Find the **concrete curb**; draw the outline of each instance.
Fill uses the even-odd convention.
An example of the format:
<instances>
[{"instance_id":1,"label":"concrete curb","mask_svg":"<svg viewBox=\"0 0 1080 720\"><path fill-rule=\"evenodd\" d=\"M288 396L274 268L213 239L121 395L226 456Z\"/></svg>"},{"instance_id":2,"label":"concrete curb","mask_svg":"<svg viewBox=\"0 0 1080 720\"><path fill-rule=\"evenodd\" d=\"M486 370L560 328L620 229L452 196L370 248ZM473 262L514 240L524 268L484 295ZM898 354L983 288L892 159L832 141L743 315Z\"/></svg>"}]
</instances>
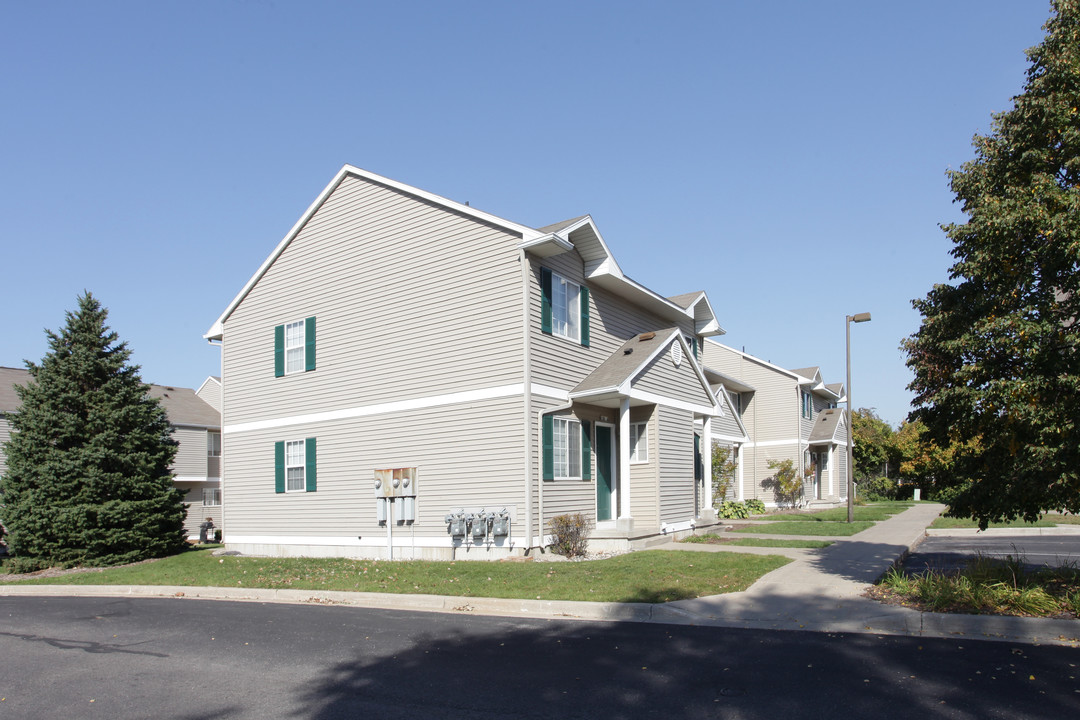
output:
<instances>
[{"instance_id":1,"label":"concrete curb","mask_svg":"<svg viewBox=\"0 0 1080 720\"><path fill-rule=\"evenodd\" d=\"M1044 536L1067 535L1080 535L1080 525L1060 525L1055 527L1033 528L989 528L983 532L975 528L926 528L926 536L949 536L954 537L977 536L981 537L992 536Z\"/></svg>"}]
</instances>

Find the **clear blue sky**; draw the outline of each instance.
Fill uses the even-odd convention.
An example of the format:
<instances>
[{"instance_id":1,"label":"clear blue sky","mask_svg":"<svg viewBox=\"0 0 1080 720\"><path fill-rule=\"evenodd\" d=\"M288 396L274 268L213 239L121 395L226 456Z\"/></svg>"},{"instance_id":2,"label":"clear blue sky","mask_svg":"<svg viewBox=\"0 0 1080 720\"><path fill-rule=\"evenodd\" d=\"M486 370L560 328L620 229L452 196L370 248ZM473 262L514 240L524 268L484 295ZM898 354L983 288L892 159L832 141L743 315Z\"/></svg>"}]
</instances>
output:
<instances>
[{"instance_id":1,"label":"clear blue sky","mask_svg":"<svg viewBox=\"0 0 1080 720\"><path fill-rule=\"evenodd\" d=\"M944 174L972 157L971 140L1023 87L1027 48L1040 41L1050 3L1033 0L914 0L905 3L847 2L310 2L262 1L100 2L0 3L0 304L4 309L0 365L17 367L46 353L45 328L58 329L85 288L110 309L110 325L128 342L147 382L195 387L220 368L220 351L201 336L341 166L347 162L534 228L590 212L625 272L665 296L705 289L727 333L721 341L785 367L821 366L827 382L844 381L844 315L870 311L874 321L853 327L853 399L896 424L909 412L909 374L897 345L920 324L909 302L947 278L950 247L938 224L960 219Z\"/></svg>"}]
</instances>

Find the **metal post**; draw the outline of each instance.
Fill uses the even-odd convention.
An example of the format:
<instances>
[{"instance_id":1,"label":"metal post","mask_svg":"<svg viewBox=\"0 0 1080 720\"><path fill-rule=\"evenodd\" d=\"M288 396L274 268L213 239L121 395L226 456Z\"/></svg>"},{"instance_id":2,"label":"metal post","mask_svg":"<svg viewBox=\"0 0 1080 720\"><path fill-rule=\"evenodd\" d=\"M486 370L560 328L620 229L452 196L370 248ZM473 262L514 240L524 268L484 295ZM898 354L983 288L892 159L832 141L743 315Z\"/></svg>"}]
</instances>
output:
<instances>
[{"instance_id":1,"label":"metal post","mask_svg":"<svg viewBox=\"0 0 1080 720\"><path fill-rule=\"evenodd\" d=\"M854 477L853 437L853 417L851 395L851 363L850 340L850 322L860 323L870 321L870 312L846 316L846 379L847 413L847 510L847 523L853 523Z\"/></svg>"},{"instance_id":2,"label":"metal post","mask_svg":"<svg viewBox=\"0 0 1080 720\"><path fill-rule=\"evenodd\" d=\"M846 316L846 383L847 409L847 456L846 460L847 474L847 523L853 523L854 472L853 443L853 421L851 395L851 375L850 330L851 316Z\"/></svg>"}]
</instances>

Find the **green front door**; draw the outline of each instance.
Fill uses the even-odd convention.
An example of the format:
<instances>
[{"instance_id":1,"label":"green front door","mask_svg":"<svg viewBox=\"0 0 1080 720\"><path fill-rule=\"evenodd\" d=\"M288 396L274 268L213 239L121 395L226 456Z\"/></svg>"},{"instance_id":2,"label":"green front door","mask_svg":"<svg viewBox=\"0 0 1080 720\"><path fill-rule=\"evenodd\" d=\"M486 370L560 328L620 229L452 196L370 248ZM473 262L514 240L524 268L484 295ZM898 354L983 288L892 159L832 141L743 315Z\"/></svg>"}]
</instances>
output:
<instances>
[{"instance_id":1,"label":"green front door","mask_svg":"<svg viewBox=\"0 0 1080 720\"><path fill-rule=\"evenodd\" d=\"M614 475L612 463L612 427L598 424L595 429L595 446L597 473L597 521L604 521L612 519L611 506L612 493L614 485Z\"/></svg>"}]
</instances>

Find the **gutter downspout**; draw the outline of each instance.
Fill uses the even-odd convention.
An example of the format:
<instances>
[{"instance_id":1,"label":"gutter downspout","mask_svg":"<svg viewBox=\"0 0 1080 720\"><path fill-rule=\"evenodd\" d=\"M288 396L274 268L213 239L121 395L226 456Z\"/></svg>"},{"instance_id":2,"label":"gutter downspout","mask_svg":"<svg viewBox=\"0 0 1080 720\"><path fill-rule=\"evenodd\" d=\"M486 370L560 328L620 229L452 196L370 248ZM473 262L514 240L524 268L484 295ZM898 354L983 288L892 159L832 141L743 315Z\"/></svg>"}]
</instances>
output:
<instances>
[{"instance_id":1,"label":"gutter downspout","mask_svg":"<svg viewBox=\"0 0 1080 720\"><path fill-rule=\"evenodd\" d=\"M524 249L519 249L519 262L521 269L522 291L523 372L523 409L525 473L524 487L526 492L525 500L526 516L526 542L525 553L533 548L532 541L533 514L531 485L534 472L530 438L532 433L530 426L532 412L530 334L530 291L529 274L530 264Z\"/></svg>"}]
</instances>

